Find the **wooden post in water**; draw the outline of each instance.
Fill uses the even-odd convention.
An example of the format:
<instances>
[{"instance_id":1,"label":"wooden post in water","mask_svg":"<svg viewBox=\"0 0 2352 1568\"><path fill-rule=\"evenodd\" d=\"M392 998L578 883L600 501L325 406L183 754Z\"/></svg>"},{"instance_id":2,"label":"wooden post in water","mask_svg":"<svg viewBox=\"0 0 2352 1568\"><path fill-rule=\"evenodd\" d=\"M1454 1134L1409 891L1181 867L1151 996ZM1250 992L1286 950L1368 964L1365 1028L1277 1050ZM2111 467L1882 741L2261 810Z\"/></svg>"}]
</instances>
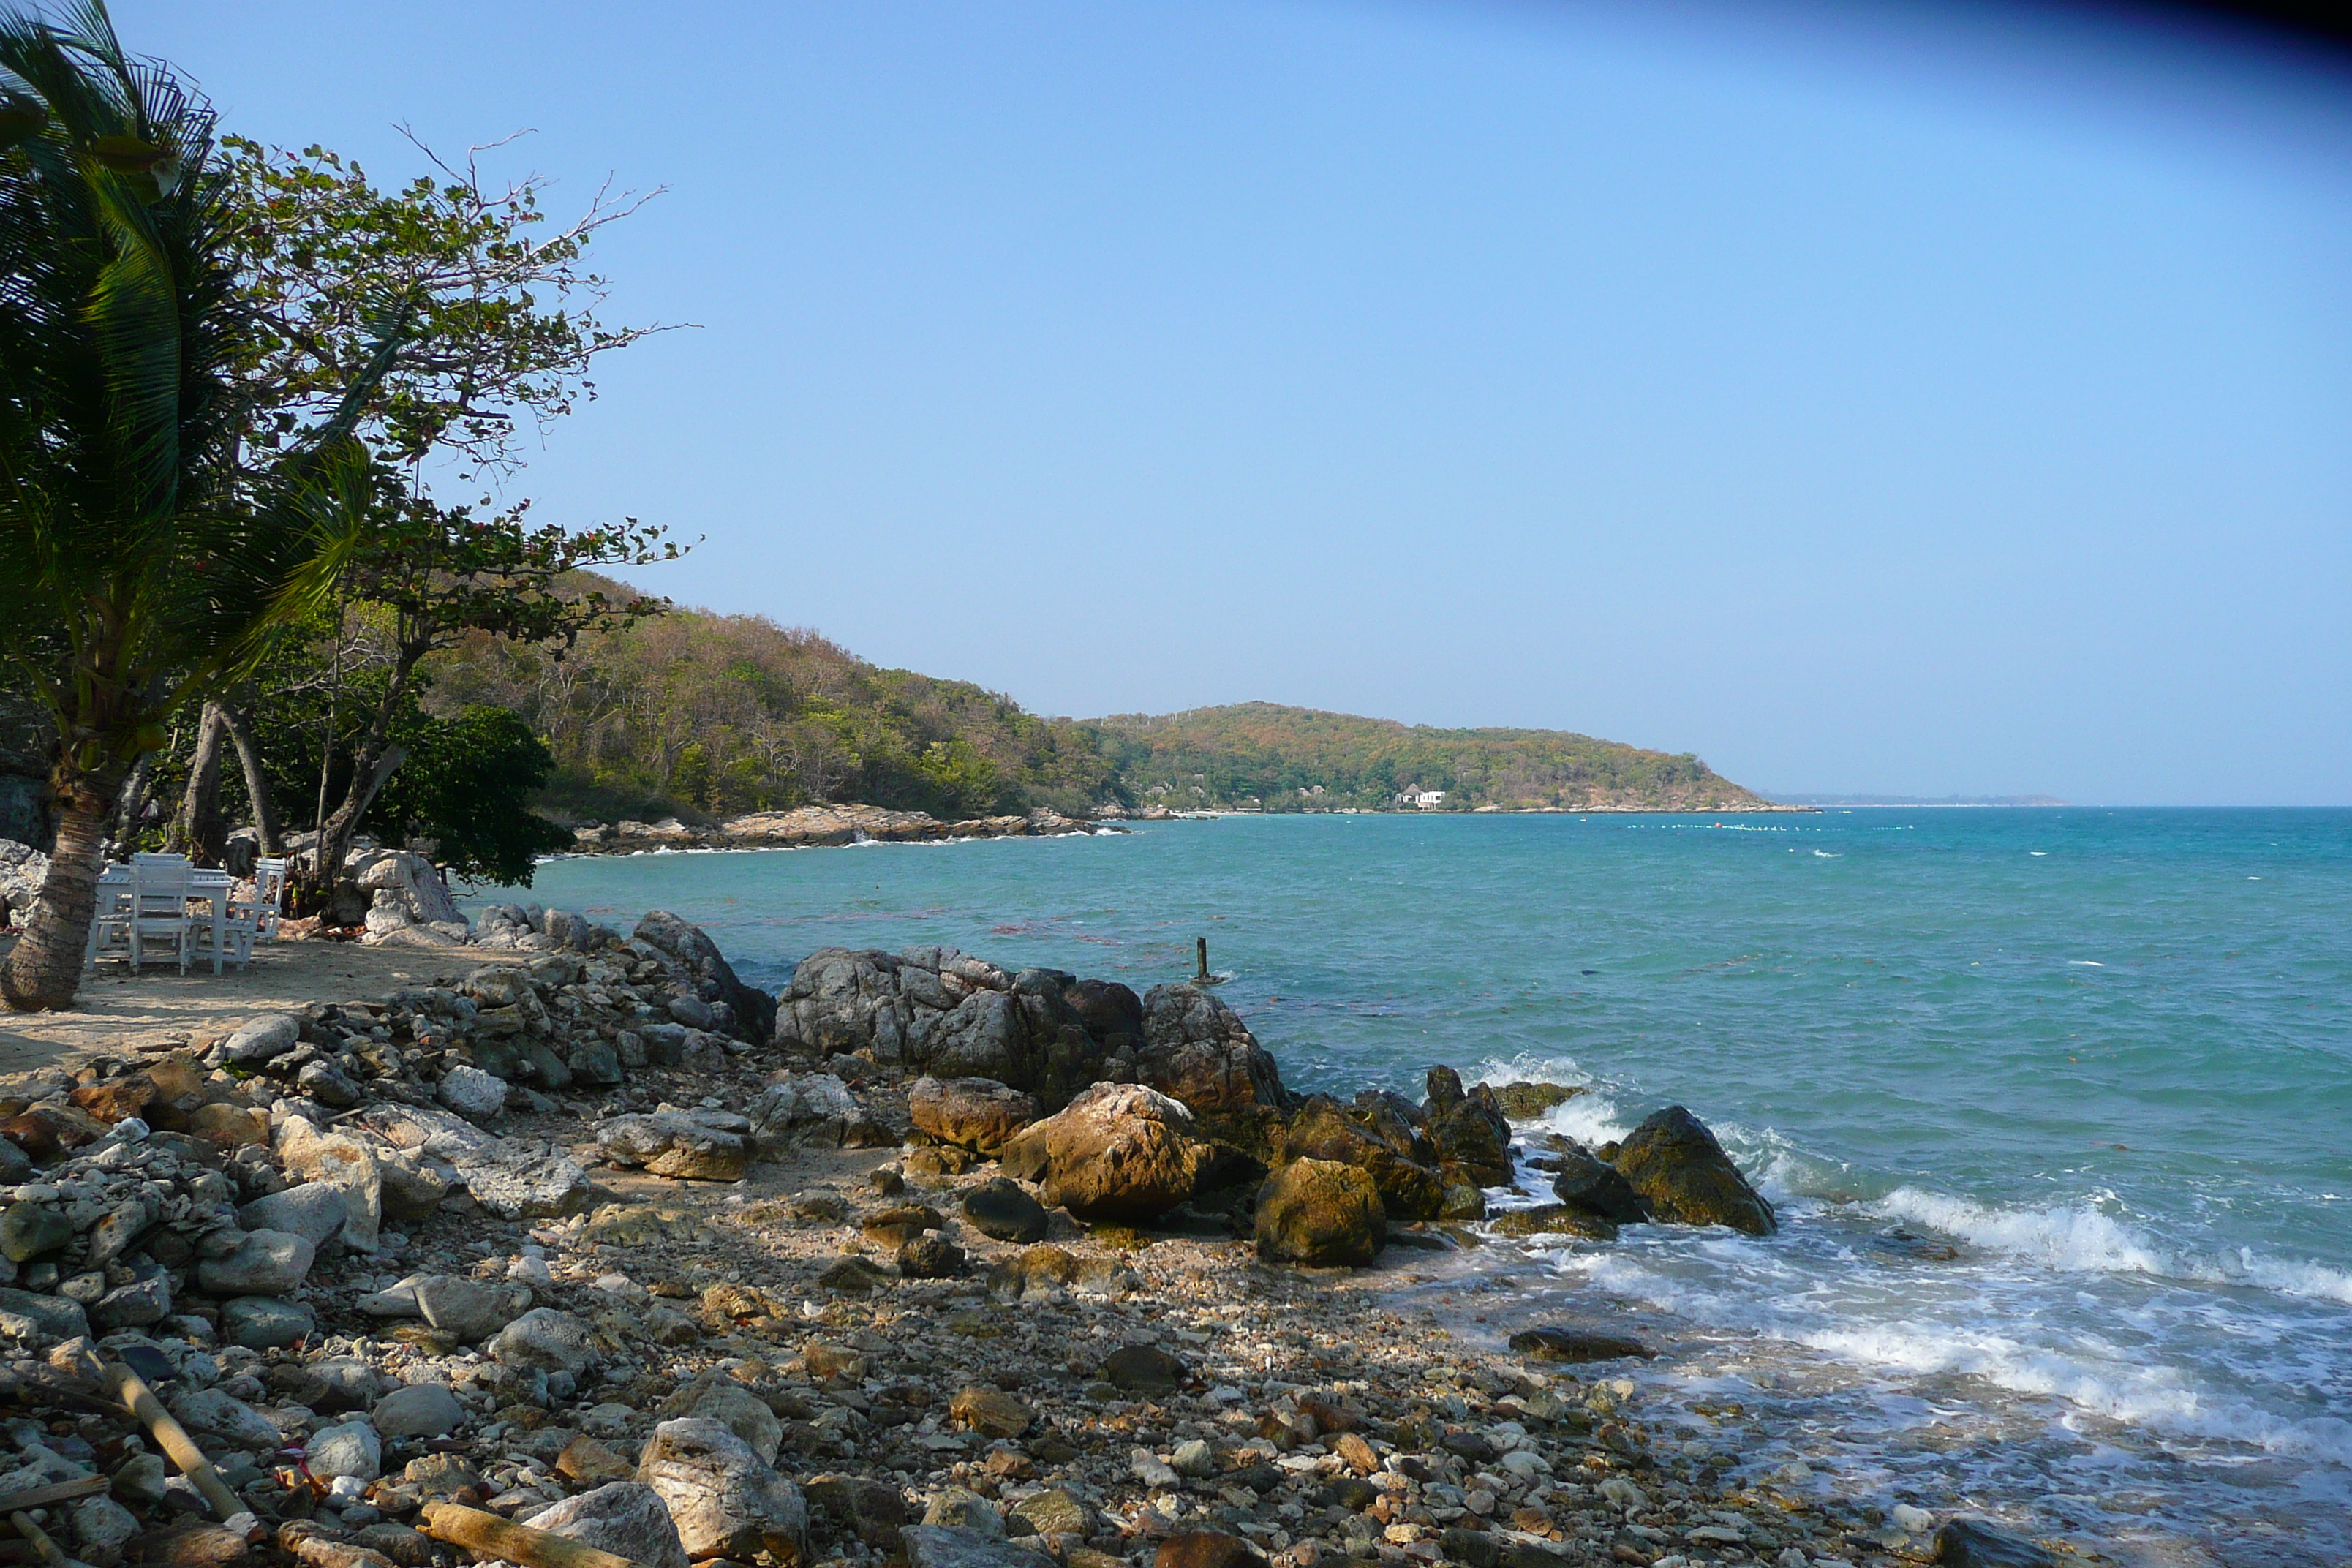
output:
<instances>
[{"instance_id":1,"label":"wooden post in water","mask_svg":"<svg viewBox=\"0 0 2352 1568\"><path fill-rule=\"evenodd\" d=\"M1204 982L1210 980L1210 972L1208 964L1208 945L1205 936L1196 937L1196 958L1197 967L1196 981Z\"/></svg>"}]
</instances>

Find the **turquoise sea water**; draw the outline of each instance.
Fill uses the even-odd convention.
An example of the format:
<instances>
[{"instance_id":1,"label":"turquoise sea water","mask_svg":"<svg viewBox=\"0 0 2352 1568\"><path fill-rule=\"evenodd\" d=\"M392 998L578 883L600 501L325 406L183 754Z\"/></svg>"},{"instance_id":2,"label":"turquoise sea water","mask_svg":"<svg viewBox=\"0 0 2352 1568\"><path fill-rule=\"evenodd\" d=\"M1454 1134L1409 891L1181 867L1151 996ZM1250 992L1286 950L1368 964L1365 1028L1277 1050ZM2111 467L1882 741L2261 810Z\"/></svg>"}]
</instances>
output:
<instances>
[{"instance_id":1,"label":"turquoise sea water","mask_svg":"<svg viewBox=\"0 0 2352 1568\"><path fill-rule=\"evenodd\" d=\"M1605 1137L1677 1100L1706 1120L1783 1211L1783 1232L1766 1242L1643 1226L1619 1244L1530 1254L1504 1246L1430 1274L1424 1291L1501 1332L1542 1311L1629 1313L1684 1352L1656 1374L1664 1394L1784 1417L1763 1428L1689 1414L1691 1450L1766 1468L1805 1458L1822 1489L1936 1506L1982 1506L2165 1562L2352 1563L2352 811L1862 810L1799 816L1236 816L1066 839L559 861L542 868L532 898L615 921L664 906L708 926L751 981L774 987L811 949L951 943L1013 967L1039 963L1148 985L1188 975L1200 933L1235 1006L1301 1089L1415 1089L1429 1064L1590 1084L1553 1121L1579 1136ZM1958 1259L1926 1259L1885 1246L1891 1228L1956 1244Z\"/></svg>"}]
</instances>

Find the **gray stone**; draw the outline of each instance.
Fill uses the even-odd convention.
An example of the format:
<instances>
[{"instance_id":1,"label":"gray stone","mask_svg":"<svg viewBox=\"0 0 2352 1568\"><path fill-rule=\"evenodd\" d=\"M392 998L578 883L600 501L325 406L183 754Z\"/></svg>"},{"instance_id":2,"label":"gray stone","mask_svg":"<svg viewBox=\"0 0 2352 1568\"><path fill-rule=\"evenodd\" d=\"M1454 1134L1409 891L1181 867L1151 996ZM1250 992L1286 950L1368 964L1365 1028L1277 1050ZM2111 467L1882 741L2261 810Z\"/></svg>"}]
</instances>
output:
<instances>
[{"instance_id":1,"label":"gray stone","mask_svg":"<svg viewBox=\"0 0 2352 1568\"><path fill-rule=\"evenodd\" d=\"M148 1453L136 1455L126 1460L113 1475L111 1489L114 1496L126 1502L151 1507L162 1501L168 1489L170 1471L162 1455Z\"/></svg>"},{"instance_id":2,"label":"gray stone","mask_svg":"<svg viewBox=\"0 0 2352 1568\"><path fill-rule=\"evenodd\" d=\"M623 1082L622 1067L617 1050L613 1044L596 1038L573 1045L569 1066L574 1079L583 1085L593 1087L610 1087Z\"/></svg>"},{"instance_id":3,"label":"gray stone","mask_svg":"<svg viewBox=\"0 0 2352 1568\"><path fill-rule=\"evenodd\" d=\"M89 1311L92 1321L106 1331L149 1326L160 1321L172 1311L173 1299L169 1278L158 1269L105 1293Z\"/></svg>"},{"instance_id":4,"label":"gray stone","mask_svg":"<svg viewBox=\"0 0 2352 1568\"><path fill-rule=\"evenodd\" d=\"M317 1253L314 1245L304 1237L286 1232L261 1230L247 1233L228 1256L203 1260L198 1267L198 1283L203 1289L218 1295L283 1295L302 1283Z\"/></svg>"},{"instance_id":5,"label":"gray stone","mask_svg":"<svg viewBox=\"0 0 2352 1568\"><path fill-rule=\"evenodd\" d=\"M97 1268L128 1252L152 1227L156 1218L154 1209L143 1196L132 1196L117 1205L91 1231L85 1248L85 1265Z\"/></svg>"},{"instance_id":6,"label":"gray stone","mask_svg":"<svg viewBox=\"0 0 2352 1568\"><path fill-rule=\"evenodd\" d=\"M470 1194L481 1207L504 1219L562 1217L580 1212L586 1205L593 1186L585 1170L577 1161L566 1156L551 1155L460 1164L459 1169Z\"/></svg>"},{"instance_id":7,"label":"gray stone","mask_svg":"<svg viewBox=\"0 0 2352 1568\"><path fill-rule=\"evenodd\" d=\"M352 1421L318 1429L309 1439L305 1450L305 1465L314 1476L331 1481L334 1478L350 1477L364 1482L377 1479L382 1474L382 1440L373 1427L366 1421Z\"/></svg>"},{"instance_id":8,"label":"gray stone","mask_svg":"<svg viewBox=\"0 0 2352 1568\"><path fill-rule=\"evenodd\" d=\"M456 1431L467 1419L464 1406L446 1385L435 1382L407 1385L385 1395L371 1411L371 1422L383 1436L427 1438L446 1436Z\"/></svg>"},{"instance_id":9,"label":"gray stone","mask_svg":"<svg viewBox=\"0 0 2352 1568\"><path fill-rule=\"evenodd\" d=\"M905 1527L901 1532L908 1568L1052 1568L1053 1559L1036 1552L973 1531L945 1526L918 1525Z\"/></svg>"},{"instance_id":10,"label":"gray stone","mask_svg":"<svg viewBox=\"0 0 2352 1568\"><path fill-rule=\"evenodd\" d=\"M638 1481L615 1481L563 1500L529 1518L530 1527L548 1531L631 1561L644 1568L687 1568L688 1559L664 1498L653 1487Z\"/></svg>"},{"instance_id":11,"label":"gray stone","mask_svg":"<svg viewBox=\"0 0 2352 1568\"><path fill-rule=\"evenodd\" d=\"M665 1418L700 1418L719 1421L746 1443L763 1462L773 1464L782 1444L782 1424L767 1404L730 1377L708 1373L698 1377L663 1404L658 1413Z\"/></svg>"},{"instance_id":12,"label":"gray stone","mask_svg":"<svg viewBox=\"0 0 2352 1568\"><path fill-rule=\"evenodd\" d=\"M65 1298L9 1288L0 1289L0 1316L13 1317L28 1322L38 1337L50 1342L68 1340L89 1333L88 1315L79 1304Z\"/></svg>"},{"instance_id":13,"label":"gray stone","mask_svg":"<svg viewBox=\"0 0 2352 1568\"><path fill-rule=\"evenodd\" d=\"M740 1178L751 1162L752 1142L745 1134L713 1125L711 1121L688 1112L659 1111L650 1114L616 1117L601 1123L595 1131L599 1151L614 1164L643 1167L654 1174L682 1179L732 1181Z\"/></svg>"},{"instance_id":14,"label":"gray stone","mask_svg":"<svg viewBox=\"0 0 2352 1568\"><path fill-rule=\"evenodd\" d=\"M965 1220L992 1239L1008 1242L1031 1243L1043 1241L1048 1232L1048 1210L1017 1184L1005 1177L995 1177L964 1193L961 1205Z\"/></svg>"},{"instance_id":15,"label":"gray stone","mask_svg":"<svg viewBox=\"0 0 2352 1568\"><path fill-rule=\"evenodd\" d=\"M362 1104L365 1097L361 1088L337 1068L323 1060L316 1060L304 1064L297 1075L298 1090L324 1105L336 1109L350 1109Z\"/></svg>"},{"instance_id":16,"label":"gray stone","mask_svg":"<svg viewBox=\"0 0 2352 1568\"><path fill-rule=\"evenodd\" d=\"M293 1401L317 1412L336 1413L366 1407L384 1391L388 1381L362 1358L348 1355L329 1357L302 1366L287 1384Z\"/></svg>"},{"instance_id":17,"label":"gray stone","mask_svg":"<svg viewBox=\"0 0 2352 1568\"><path fill-rule=\"evenodd\" d=\"M122 1549L142 1528L137 1517L111 1498L103 1494L90 1497L74 1506L71 1512L74 1537L79 1551L85 1558L109 1563L119 1558Z\"/></svg>"},{"instance_id":18,"label":"gray stone","mask_svg":"<svg viewBox=\"0 0 2352 1568\"><path fill-rule=\"evenodd\" d=\"M72 1224L60 1210L49 1205L19 1200L0 1214L0 1254L12 1263L21 1264L66 1245L75 1235Z\"/></svg>"},{"instance_id":19,"label":"gray stone","mask_svg":"<svg viewBox=\"0 0 2352 1568\"><path fill-rule=\"evenodd\" d=\"M255 1199L238 1210L239 1223L249 1231L275 1231L301 1237L317 1248L342 1234L349 1217L349 1201L342 1186L324 1182L310 1182Z\"/></svg>"},{"instance_id":20,"label":"gray stone","mask_svg":"<svg viewBox=\"0 0 2352 1568\"><path fill-rule=\"evenodd\" d=\"M460 1064L447 1068L436 1089L436 1099L444 1106L466 1117L479 1120L494 1116L504 1109L508 1093L506 1081L478 1068Z\"/></svg>"},{"instance_id":21,"label":"gray stone","mask_svg":"<svg viewBox=\"0 0 2352 1568\"><path fill-rule=\"evenodd\" d=\"M319 1331L316 1319L307 1306L275 1296L244 1296L224 1302L221 1312L221 1333L225 1342L255 1350L287 1348Z\"/></svg>"},{"instance_id":22,"label":"gray stone","mask_svg":"<svg viewBox=\"0 0 2352 1568\"><path fill-rule=\"evenodd\" d=\"M175 1394L166 1403L172 1414L200 1440L208 1436L235 1449L274 1449L283 1444L284 1436L275 1425L243 1402L217 1389L188 1389Z\"/></svg>"},{"instance_id":23,"label":"gray stone","mask_svg":"<svg viewBox=\"0 0 2352 1568\"><path fill-rule=\"evenodd\" d=\"M252 1019L224 1040L221 1049L227 1061L247 1066L256 1066L293 1049L299 1040L299 1019L291 1014L269 1014Z\"/></svg>"},{"instance_id":24,"label":"gray stone","mask_svg":"<svg viewBox=\"0 0 2352 1568\"><path fill-rule=\"evenodd\" d=\"M2055 1568L2056 1558L2042 1547L1995 1529L1980 1521L1957 1518L1945 1523L1934 1535L1934 1562L1941 1568Z\"/></svg>"},{"instance_id":25,"label":"gray stone","mask_svg":"<svg viewBox=\"0 0 2352 1568\"><path fill-rule=\"evenodd\" d=\"M1007 1532L1004 1520L994 1504L964 1488L952 1486L943 1489L929 1504L921 1521L922 1525L955 1527L1002 1541Z\"/></svg>"},{"instance_id":26,"label":"gray stone","mask_svg":"<svg viewBox=\"0 0 2352 1568\"><path fill-rule=\"evenodd\" d=\"M687 1555L695 1561L721 1556L746 1562L763 1549L790 1563L808 1560L805 1504L797 1488L761 1459L751 1447L719 1422L698 1417L662 1422L643 1448L637 1479L658 1492L668 1508Z\"/></svg>"},{"instance_id":27,"label":"gray stone","mask_svg":"<svg viewBox=\"0 0 2352 1568\"><path fill-rule=\"evenodd\" d=\"M475 1344L498 1333L530 1305L529 1289L504 1282L486 1282L437 1274L418 1280L414 1287L414 1298L419 1313L429 1324L456 1335L463 1343Z\"/></svg>"},{"instance_id":28,"label":"gray stone","mask_svg":"<svg viewBox=\"0 0 2352 1568\"><path fill-rule=\"evenodd\" d=\"M1022 1500L1013 1509L1008 1531L1015 1525L1022 1527L1015 1532L1041 1536L1063 1535L1086 1536L1094 1533L1094 1521L1090 1510L1070 1491L1054 1487Z\"/></svg>"},{"instance_id":29,"label":"gray stone","mask_svg":"<svg viewBox=\"0 0 2352 1568\"><path fill-rule=\"evenodd\" d=\"M541 1308L523 1314L506 1326L488 1345L491 1355L501 1363L527 1370L580 1373L602 1359L588 1325L572 1315L554 1309Z\"/></svg>"}]
</instances>

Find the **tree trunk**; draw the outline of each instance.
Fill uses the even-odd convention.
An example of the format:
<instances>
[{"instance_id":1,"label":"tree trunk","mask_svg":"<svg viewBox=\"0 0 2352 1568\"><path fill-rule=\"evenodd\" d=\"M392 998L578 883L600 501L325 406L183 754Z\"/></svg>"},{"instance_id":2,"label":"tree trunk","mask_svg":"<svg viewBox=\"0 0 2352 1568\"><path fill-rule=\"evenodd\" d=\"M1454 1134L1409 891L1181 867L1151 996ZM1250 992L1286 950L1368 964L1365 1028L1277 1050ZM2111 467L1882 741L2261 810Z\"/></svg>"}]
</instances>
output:
<instances>
[{"instance_id":1,"label":"tree trunk","mask_svg":"<svg viewBox=\"0 0 2352 1568\"><path fill-rule=\"evenodd\" d=\"M254 818L260 855L273 858L285 855L283 825L247 716L238 708L224 702L217 705L226 729L236 748Z\"/></svg>"},{"instance_id":2,"label":"tree trunk","mask_svg":"<svg viewBox=\"0 0 2352 1568\"><path fill-rule=\"evenodd\" d=\"M166 848L188 855L195 864L210 867L219 864L225 837L218 801L224 737L227 723L218 703L205 703L183 800L167 834Z\"/></svg>"},{"instance_id":3,"label":"tree trunk","mask_svg":"<svg viewBox=\"0 0 2352 1568\"><path fill-rule=\"evenodd\" d=\"M323 891L332 888L364 816L385 783L405 760L407 753L404 745L390 744L373 756L365 750L354 762L354 772L343 801L328 819L320 833L313 864L319 888Z\"/></svg>"},{"instance_id":4,"label":"tree trunk","mask_svg":"<svg viewBox=\"0 0 2352 1568\"><path fill-rule=\"evenodd\" d=\"M126 859L132 851L134 837L142 829L144 809L148 801L148 786L152 774L153 752L141 754L121 785L116 818L111 834L116 859Z\"/></svg>"},{"instance_id":5,"label":"tree trunk","mask_svg":"<svg viewBox=\"0 0 2352 1568\"><path fill-rule=\"evenodd\" d=\"M115 803L113 781L82 776L58 784L57 840L47 870L24 934L0 971L0 1000L16 1011L67 1008L72 1005L82 973L85 950L94 913L105 830Z\"/></svg>"}]
</instances>

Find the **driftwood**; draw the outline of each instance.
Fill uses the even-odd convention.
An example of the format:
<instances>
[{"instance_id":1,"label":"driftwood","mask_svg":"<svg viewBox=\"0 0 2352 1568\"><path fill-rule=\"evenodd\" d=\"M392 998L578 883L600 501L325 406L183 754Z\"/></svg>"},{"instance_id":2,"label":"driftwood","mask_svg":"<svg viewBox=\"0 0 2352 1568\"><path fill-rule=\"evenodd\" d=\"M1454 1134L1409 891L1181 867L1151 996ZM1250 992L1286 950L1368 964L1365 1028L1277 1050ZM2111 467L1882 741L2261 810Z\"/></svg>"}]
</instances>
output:
<instances>
[{"instance_id":1,"label":"driftwood","mask_svg":"<svg viewBox=\"0 0 2352 1568\"><path fill-rule=\"evenodd\" d=\"M432 1538L528 1568L643 1568L632 1561L553 1533L518 1524L488 1512L446 1502L426 1502L421 1510L417 1528Z\"/></svg>"},{"instance_id":2,"label":"driftwood","mask_svg":"<svg viewBox=\"0 0 2352 1568\"><path fill-rule=\"evenodd\" d=\"M49 1507L108 1490L112 1483L103 1475L93 1476L32 1488L0 1495L0 1514L12 1515L19 1511Z\"/></svg>"},{"instance_id":3,"label":"driftwood","mask_svg":"<svg viewBox=\"0 0 2352 1568\"><path fill-rule=\"evenodd\" d=\"M120 1363L108 1363L104 1369L104 1387L120 1397L124 1406L147 1427L173 1462L224 1521L244 1510L244 1505L226 1485L194 1440L138 1376Z\"/></svg>"},{"instance_id":4,"label":"driftwood","mask_svg":"<svg viewBox=\"0 0 2352 1568\"><path fill-rule=\"evenodd\" d=\"M43 1563L49 1568L67 1568L70 1561L64 1552L27 1513L20 1510L10 1516L11 1522L21 1536L29 1543Z\"/></svg>"}]
</instances>

